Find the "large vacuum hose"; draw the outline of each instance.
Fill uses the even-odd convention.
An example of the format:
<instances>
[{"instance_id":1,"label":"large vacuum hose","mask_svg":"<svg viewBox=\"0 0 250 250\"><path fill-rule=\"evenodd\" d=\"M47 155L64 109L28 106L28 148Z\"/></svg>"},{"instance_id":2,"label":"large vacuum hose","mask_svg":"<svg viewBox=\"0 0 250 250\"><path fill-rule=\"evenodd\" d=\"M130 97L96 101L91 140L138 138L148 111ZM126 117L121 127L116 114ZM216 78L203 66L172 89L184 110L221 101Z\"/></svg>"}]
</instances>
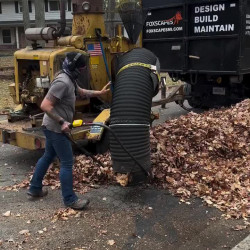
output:
<instances>
[{"instance_id":1,"label":"large vacuum hose","mask_svg":"<svg viewBox=\"0 0 250 250\"><path fill-rule=\"evenodd\" d=\"M141 166L148 172L150 172L151 167L150 148L150 140L149 136L150 124L150 119L152 100L153 96L158 93L159 80L156 74L152 70L142 65L156 65L159 71L159 62L156 56L148 50L143 48L136 48L118 58L117 70L118 74L114 85L113 98L111 106L111 114L110 127L114 132L124 146L136 160L135 162L123 149L111 133L110 138L110 148L113 168L115 172L122 173L130 173L133 177L133 182L136 183L144 181L146 177L145 173L142 169Z\"/></svg>"}]
</instances>

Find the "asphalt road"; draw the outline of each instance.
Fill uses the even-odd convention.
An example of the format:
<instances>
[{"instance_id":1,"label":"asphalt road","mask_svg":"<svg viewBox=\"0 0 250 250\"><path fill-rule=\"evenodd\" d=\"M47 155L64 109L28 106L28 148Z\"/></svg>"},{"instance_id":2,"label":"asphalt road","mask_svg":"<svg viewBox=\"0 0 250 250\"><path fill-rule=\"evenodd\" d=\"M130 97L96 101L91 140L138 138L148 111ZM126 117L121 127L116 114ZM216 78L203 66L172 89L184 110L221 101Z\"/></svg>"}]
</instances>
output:
<instances>
[{"instance_id":1,"label":"asphalt road","mask_svg":"<svg viewBox=\"0 0 250 250\"><path fill-rule=\"evenodd\" d=\"M93 189L85 195L91 200L90 207L76 216L66 221L60 221L52 222L53 217L58 209L63 207L60 191L56 190L49 190L49 195L43 199L36 201L29 200L24 189L17 191L0 191L0 249L91 249L95 250L110 249L119 249L126 250L133 249L140 250L173 249L188 250L231 249L248 236L249 230L237 231L233 229L238 225L243 225L243 220L225 220L217 209L206 206L198 199L192 200L190 205L180 203L178 198L172 196L165 190L157 190L149 186L132 187L108 186L102 186L97 189ZM24 179L34 166L42 152L30 152L13 146L0 144L0 186L7 186L15 184ZM160 122L188 113L174 104L169 104L166 109L159 109ZM29 230L29 236L21 235L21 230ZM1 215L10 210L11 214L8 218ZM244 249L250 249L247 244Z\"/></svg>"}]
</instances>

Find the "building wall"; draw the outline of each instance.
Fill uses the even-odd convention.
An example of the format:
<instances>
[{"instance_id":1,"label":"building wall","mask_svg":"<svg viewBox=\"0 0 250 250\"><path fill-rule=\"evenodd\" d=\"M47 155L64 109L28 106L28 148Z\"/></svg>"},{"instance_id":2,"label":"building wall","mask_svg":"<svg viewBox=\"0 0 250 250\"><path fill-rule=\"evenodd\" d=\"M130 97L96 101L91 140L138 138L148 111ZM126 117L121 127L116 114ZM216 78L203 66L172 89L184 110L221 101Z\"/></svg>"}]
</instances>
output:
<instances>
[{"instance_id":1,"label":"building wall","mask_svg":"<svg viewBox=\"0 0 250 250\"><path fill-rule=\"evenodd\" d=\"M1 22L18 21L23 21L23 14L21 13L16 13L15 10L15 1L11 2L5 2L4 0L0 0L2 7L2 14L0 14L0 25L1 27ZM52 11L48 10L48 12L45 12L45 20L56 20L60 19L60 12L58 11ZM30 14L30 20L33 21L35 20L35 8L33 0L32 2L32 12L28 14ZM71 11L66 11L66 19L72 19L73 17Z\"/></svg>"},{"instance_id":2,"label":"building wall","mask_svg":"<svg viewBox=\"0 0 250 250\"><path fill-rule=\"evenodd\" d=\"M2 21L6 22L11 21L23 21L23 17L22 13L15 13L15 2L9 2L1 1L2 3L2 14L0 14L0 22ZM34 12L30 13L30 19L33 19L34 21Z\"/></svg>"},{"instance_id":3,"label":"building wall","mask_svg":"<svg viewBox=\"0 0 250 250\"><path fill-rule=\"evenodd\" d=\"M19 39L20 48L22 48L26 46L26 42L24 33L23 22L23 16L22 12L18 13L16 13L15 1L10 1L0 0L2 13L0 13L0 49L16 49L17 47L16 36L16 29L18 29ZM60 19L60 11L51 11L49 7L48 8L48 12L45 12L45 20L47 24L57 24ZM4 43L3 40L3 30L10 30L11 34L11 43ZM34 27L35 21L35 9L34 0L32 0L31 3L32 8L32 12L29 13L30 17L31 25L32 23ZM73 16L71 12L72 7L70 11L66 11L66 17L68 23L68 20L72 20ZM68 3L67 5L66 3L67 7L68 9Z\"/></svg>"}]
</instances>

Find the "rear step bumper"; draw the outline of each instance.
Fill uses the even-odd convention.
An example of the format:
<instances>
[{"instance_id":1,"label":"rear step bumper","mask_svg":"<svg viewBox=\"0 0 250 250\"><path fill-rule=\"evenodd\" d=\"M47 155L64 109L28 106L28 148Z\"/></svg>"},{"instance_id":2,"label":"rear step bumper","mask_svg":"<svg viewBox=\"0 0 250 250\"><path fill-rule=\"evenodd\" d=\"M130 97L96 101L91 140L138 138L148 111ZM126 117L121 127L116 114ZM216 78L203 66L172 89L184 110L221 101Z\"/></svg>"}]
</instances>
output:
<instances>
[{"instance_id":1,"label":"rear step bumper","mask_svg":"<svg viewBox=\"0 0 250 250\"><path fill-rule=\"evenodd\" d=\"M17 131L4 128L0 128L0 142L20 147L25 149L32 150L36 150L45 148L45 137L43 133L42 129L29 132L23 131ZM81 140L86 138L89 131L89 129L77 128L72 131L72 136L75 141Z\"/></svg>"},{"instance_id":2,"label":"rear step bumper","mask_svg":"<svg viewBox=\"0 0 250 250\"><path fill-rule=\"evenodd\" d=\"M40 132L19 132L7 129L0 128L0 141L6 144L8 144L20 147L25 149L34 150L43 149L45 146L45 136Z\"/></svg>"}]
</instances>

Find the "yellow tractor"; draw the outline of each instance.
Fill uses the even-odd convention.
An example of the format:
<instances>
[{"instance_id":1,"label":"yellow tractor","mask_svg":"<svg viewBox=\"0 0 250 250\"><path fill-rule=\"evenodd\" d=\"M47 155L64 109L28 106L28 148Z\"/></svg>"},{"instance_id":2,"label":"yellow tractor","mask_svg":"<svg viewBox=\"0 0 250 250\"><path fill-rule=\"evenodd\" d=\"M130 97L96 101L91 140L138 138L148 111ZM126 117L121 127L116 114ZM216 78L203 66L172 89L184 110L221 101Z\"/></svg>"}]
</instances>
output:
<instances>
[{"instance_id":1,"label":"yellow tractor","mask_svg":"<svg viewBox=\"0 0 250 250\"><path fill-rule=\"evenodd\" d=\"M110 38L106 35L104 19L103 0L72 0L73 13L72 32L72 36L63 36L66 24L65 17L65 0L60 0L60 6L61 24L59 28L50 27L34 28L30 28L25 31L26 39L32 41L32 46L26 48L18 51L14 54L15 78L15 82L9 86L11 96L16 104L19 104L15 112L8 115L8 120L0 122L0 141L28 149L32 150L44 148L45 139L40 128L43 115L39 107L48 89L56 74L61 68L63 60L68 52L78 52L84 55L89 63L86 71L80 78L79 83L80 87L96 90L100 90L111 78L111 61L118 54L128 51L136 46L130 39L123 37L119 27L116 37ZM110 115L109 106L111 100L112 92L101 99L89 99L77 101L75 119L82 119L87 122L107 123ZM87 128L74 129L72 133L74 140L85 139L98 143L102 137L103 129L95 126ZM44 47L39 45L39 41L46 41ZM136 39L138 38L140 31L135 31L138 35ZM139 16L136 12L134 16ZM133 28L130 32L134 33Z\"/></svg>"},{"instance_id":2,"label":"yellow tractor","mask_svg":"<svg viewBox=\"0 0 250 250\"><path fill-rule=\"evenodd\" d=\"M118 74L121 75L129 69L134 67L138 69L147 68L152 74L156 73L156 65L139 62L144 58L134 62L128 60L127 65L118 72L117 64L121 55L126 55L135 48L142 45L139 38L147 15L143 10L140 0L122 0L118 7L119 13L129 38L124 37L121 32L122 27L118 26L115 37L109 38L105 31L105 27L103 5L103 0L72 0L73 19L72 26L72 34L69 36L63 36L66 28L65 11L65 0L60 0L60 28L50 27L30 28L25 31L26 40L31 41L31 45L14 53L15 82L9 86L10 94L15 102L18 106L15 111L8 115L8 119L0 122L0 141L23 148L31 150L42 149L45 145L45 138L42 132L41 125L43 114L40 108L40 104L48 91L49 87L55 76L62 68L62 63L68 52L77 52L84 55L88 64L86 70L79 78L78 84L83 88L97 90L102 89L109 80L113 81ZM112 91L101 98L94 98L82 100L76 102L76 111L74 119L80 119L87 123L106 124L110 121L110 107L112 95ZM94 126L87 127L80 127L72 130L72 136L75 142L82 140L92 146L92 150L101 153L107 150L107 142L104 129L100 126ZM169 97L153 103L153 106L162 105L167 102L177 101L184 96L176 94L179 90L179 86ZM157 118L152 114L152 119ZM40 46L41 40L44 46ZM143 57L143 51L140 56Z\"/></svg>"}]
</instances>

